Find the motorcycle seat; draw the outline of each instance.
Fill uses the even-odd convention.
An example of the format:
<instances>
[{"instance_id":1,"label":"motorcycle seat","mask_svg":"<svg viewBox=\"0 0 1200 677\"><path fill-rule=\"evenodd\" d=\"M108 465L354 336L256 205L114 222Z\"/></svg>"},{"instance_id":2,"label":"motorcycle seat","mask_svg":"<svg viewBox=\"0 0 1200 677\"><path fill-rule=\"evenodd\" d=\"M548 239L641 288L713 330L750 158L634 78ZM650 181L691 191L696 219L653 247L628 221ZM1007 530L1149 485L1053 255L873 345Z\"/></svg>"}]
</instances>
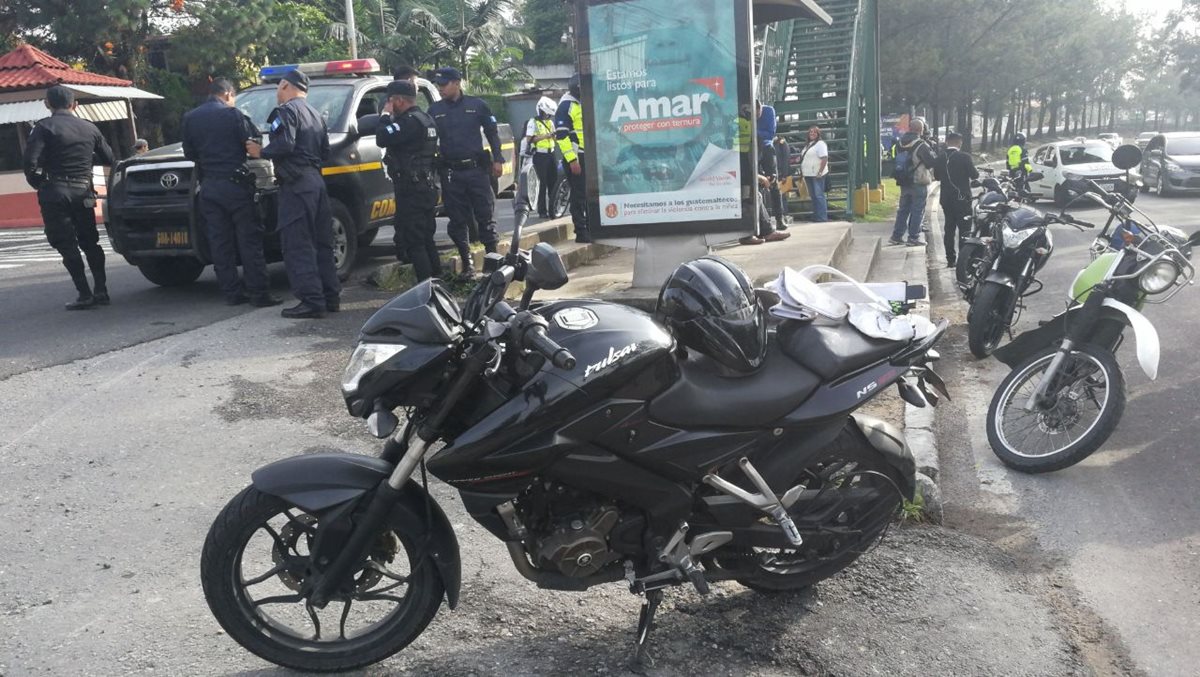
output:
<instances>
[{"instance_id":1,"label":"motorcycle seat","mask_svg":"<svg viewBox=\"0 0 1200 677\"><path fill-rule=\"evenodd\" d=\"M820 378L784 355L776 342L771 342L762 367L748 374L735 374L724 370L712 359L693 352L686 360L680 360L680 379L649 403L650 418L663 424L684 427L704 426L745 428L766 426L791 412L806 400L821 384Z\"/></svg>"},{"instance_id":2,"label":"motorcycle seat","mask_svg":"<svg viewBox=\"0 0 1200 677\"><path fill-rule=\"evenodd\" d=\"M893 341L866 336L850 324L848 318L837 321L818 320L810 321L787 320L780 325L777 332L778 342L786 355L827 381L832 381L889 357L908 345L909 341Z\"/></svg>"}]
</instances>

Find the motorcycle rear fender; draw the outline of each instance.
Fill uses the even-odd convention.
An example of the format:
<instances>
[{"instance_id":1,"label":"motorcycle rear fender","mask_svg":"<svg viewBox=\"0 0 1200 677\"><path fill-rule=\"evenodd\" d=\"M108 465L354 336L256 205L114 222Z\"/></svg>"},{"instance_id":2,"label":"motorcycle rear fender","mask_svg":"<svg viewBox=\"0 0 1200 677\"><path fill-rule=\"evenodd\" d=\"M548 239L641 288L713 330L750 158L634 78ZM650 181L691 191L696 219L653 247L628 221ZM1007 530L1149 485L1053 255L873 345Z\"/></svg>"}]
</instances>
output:
<instances>
[{"instance_id":1,"label":"motorcycle rear fender","mask_svg":"<svg viewBox=\"0 0 1200 677\"><path fill-rule=\"evenodd\" d=\"M1001 271L990 270L984 281L1003 285L1010 288L1016 288L1015 280L1012 275Z\"/></svg>"},{"instance_id":2,"label":"motorcycle rear fender","mask_svg":"<svg viewBox=\"0 0 1200 677\"><path fill-rule=\"evenodd\" d=\"M887 462L898 471L902 479L901 490L905 498L910 501L914 500L915 486L916 462L901 430L896 426L874 417L854 413L851 418L855 426L870 446L880 452Z\"/></svg>"},{"instance_id":3,"label":"motorcycle rear fender","mask_svg":"<svg viewBox=\"0 0 1200 677\"><path fill-rule=\"evenodd\" d=\"M1130 306L1110 297L1104 299L1103 303L1105 307L1119 311L1123 314L1134 331L1136 343L1136 351L1139 363L1146 375L1152 380L1156 380L1160 354L1160 342L1156 329L1143 314Z\"/></svg>"},{"instance_id":4,"label":"motorcycle rear fender","mask_svg":"<svg viewBox=\"0 0 1200 677\"><path fill-rule=\"evenodd\" d=\"M253 486L261 492L275 496L310 513L322 511L356 500L377 486L392 473L393 466L381 459L346 453L317 453L284 459L258 469L252 475ZM400 501L393 511L405 533L414 535L418 544L429 523L428 545L446 592L448 606L453 610L458 604L461 585L461 565L459 549L453 528L442 510L420 485L411 479L404 487Z\"/></svg>"}]
</instances>

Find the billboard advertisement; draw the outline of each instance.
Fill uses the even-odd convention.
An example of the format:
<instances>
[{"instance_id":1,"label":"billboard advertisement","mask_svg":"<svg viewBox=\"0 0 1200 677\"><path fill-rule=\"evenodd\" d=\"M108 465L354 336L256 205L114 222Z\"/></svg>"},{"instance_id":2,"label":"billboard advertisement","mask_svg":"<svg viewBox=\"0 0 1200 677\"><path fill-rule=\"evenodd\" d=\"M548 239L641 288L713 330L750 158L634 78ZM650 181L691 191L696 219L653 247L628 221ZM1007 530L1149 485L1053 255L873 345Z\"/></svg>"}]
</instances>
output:
<instances>
[{"instance_id":1,"label":"billboard advertisement","mask_svg":"<svg viewBox=\"0 0 1200 677\"><path fill-rule=\"evenodd\" d=\"M589 228L599 237L697 232L753 232L756 212L753 167L751 68L749 61L749 3L724 0L689 0L684 11L676 0L590 0L581 6L580 37L585 116L589 116L586 157L589 189Z\"/></svg>"}]
</instances>

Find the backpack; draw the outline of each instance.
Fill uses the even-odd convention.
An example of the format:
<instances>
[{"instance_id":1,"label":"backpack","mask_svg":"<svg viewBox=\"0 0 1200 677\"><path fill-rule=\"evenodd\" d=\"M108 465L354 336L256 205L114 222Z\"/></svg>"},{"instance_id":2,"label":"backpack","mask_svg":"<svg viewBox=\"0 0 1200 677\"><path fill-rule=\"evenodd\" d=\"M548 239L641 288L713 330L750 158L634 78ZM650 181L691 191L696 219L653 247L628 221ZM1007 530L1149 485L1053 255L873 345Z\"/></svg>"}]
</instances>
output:
<instances>
[{"instance_id":1,"label":"backpack","mask_svg":"<svg viewBox=\"0 0 1200 677\"><path fill-rule=\"evenodd\" d=\"M916 159L915 157L916 143L906 148L898 145L895 148L895 154L894 165L892 176L896 181L899 186L908 186L913 184L914 177L916 169Z\"/></svg>"}]
</instances>

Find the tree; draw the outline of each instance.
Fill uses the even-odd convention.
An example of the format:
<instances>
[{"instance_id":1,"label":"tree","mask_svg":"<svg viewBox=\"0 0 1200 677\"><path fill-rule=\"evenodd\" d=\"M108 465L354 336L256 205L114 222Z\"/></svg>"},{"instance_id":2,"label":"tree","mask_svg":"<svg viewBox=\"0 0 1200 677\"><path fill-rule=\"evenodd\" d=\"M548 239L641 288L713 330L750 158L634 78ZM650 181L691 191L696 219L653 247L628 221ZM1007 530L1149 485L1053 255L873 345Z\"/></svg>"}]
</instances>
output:
<instances>
[{"instance_id":1,"label":"tree","mask_svg":"<svg viewBox=\"0 0 1200 677\"><path fill-rule=\"evenodd\" d=\"M525 0L520 11L522 27L532 42L534 49L524 55L524 62L528 65L571 64L575 63L575 54L569 45L563 42L563 36L573 24L573 12L571 4L563 0Z\"/></svg>"}]
</instances>

